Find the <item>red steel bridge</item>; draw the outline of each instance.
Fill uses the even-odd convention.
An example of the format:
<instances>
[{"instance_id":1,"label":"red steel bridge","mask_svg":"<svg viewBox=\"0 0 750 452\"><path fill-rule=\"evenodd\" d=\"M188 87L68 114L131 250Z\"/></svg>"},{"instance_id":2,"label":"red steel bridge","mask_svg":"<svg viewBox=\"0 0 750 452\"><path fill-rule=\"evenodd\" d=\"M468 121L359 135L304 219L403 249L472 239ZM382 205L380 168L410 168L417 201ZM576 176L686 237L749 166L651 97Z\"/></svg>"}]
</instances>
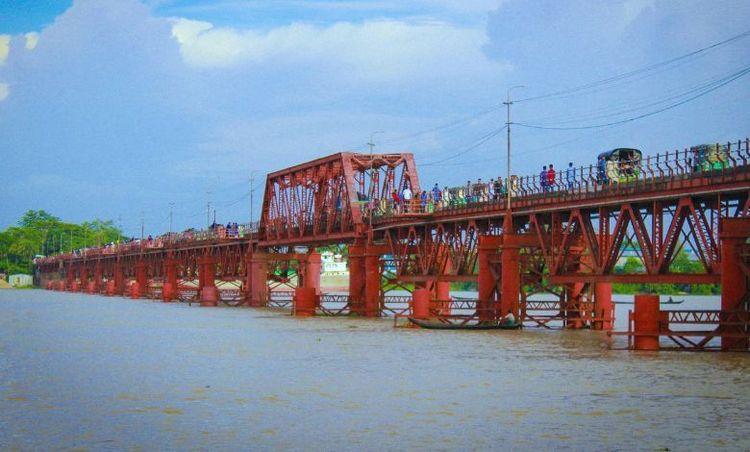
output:
<instances>
[{"instance_id":1,"label":"red steel bridge","mask_svg":"<svg viewBox=\"0 0 750 452\"><path fill-rule=\"evenodd\" d=\"M526 326L613 329L612 283L720 284L721 303L717 310L653 312L646 327L630 329L626 334L637 342L639 337L669 338L676 348L748 350L748 329L750 258L750 143L749 139L714 145L713 163L700 162L694 148L651 155L630 163L627 176L604 182L597 166L577 167L574 173L559 173L553 184L541 184L538 176L512 178L510 209L503 198L490 197L480 190L478 195L422 206L419 202L396 207L390 196L408 186L416 194L421 188L414 157L409 153L367 155L343 152L267 174L261 221L237 234L219 230L167 235L151 241L141 241L37 259L38 284L50 289L199 302L203 305L290 306L296 315L416 316L458 326L489 323L510 312ZM321 257L315 248L336 244L348 245L349 294L321 293ZM681 249L691 250L701 267L700 272L683 273L673 264ZM451 282L476 282L478 293L476 299L451 298ZM622 273L616 265L625 253L639 259L643 268L636 273ZM408 291L409 296L388 295L393 290Z\"/></svg>"}]
</instances>

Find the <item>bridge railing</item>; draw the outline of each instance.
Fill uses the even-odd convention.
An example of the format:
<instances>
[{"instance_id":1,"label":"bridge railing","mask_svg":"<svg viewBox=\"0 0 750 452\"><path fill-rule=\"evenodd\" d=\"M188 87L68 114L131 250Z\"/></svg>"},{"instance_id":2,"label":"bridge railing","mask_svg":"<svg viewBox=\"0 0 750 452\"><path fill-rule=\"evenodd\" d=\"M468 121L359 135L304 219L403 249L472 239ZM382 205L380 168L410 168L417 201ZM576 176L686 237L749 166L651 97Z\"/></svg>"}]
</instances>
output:
<instances>
[{"instance_id":1,"label":"bridge railing","mask_svg":"<svg viewBox=\"0 0 750 452\"><path fill-rule=\"evenodd\" d=\"M510 184L502 183L499 188L493 183L470 183L465 186L442 189L438 199L428 192L426 199L421 199L420 194L414 194L414 199L408 202L389 200L372 200L361 203L365 212L375 221L383 217L428 214L443 210L467 208L490 205L503 206L509 186L514 201L553 198L595 196L606 193L616 193L623 190L644 189L658 183L695 177L720 177L728 174L737 168L747 166L750 159L750 138L733 142L704 145L643 157L638 160L614 162L601 164L566 168L555 172L552 180L548 175L511 176Z\"/></svg>"},{"instance_id":2,"label":"bridge railing","mask_svg":"<svg viewBox=\"0 0 750 452\"><path fill-rule=\"evenodd\" d=\"M53 262L60 258L65 259L85 257L91 258L121 253L136 252L152 249L158 249L170 246L196 242L248 238L258 234L259 222L237 224L236 228L227 228L221 225L203 230L189 230L164 234L156 237L141 239L134 239L127 242L117 243L112 243L99 247L86 248L74 250L72 252L64 253L38 258L34 261L41 264Z\"/></svg>"}]
</instances>

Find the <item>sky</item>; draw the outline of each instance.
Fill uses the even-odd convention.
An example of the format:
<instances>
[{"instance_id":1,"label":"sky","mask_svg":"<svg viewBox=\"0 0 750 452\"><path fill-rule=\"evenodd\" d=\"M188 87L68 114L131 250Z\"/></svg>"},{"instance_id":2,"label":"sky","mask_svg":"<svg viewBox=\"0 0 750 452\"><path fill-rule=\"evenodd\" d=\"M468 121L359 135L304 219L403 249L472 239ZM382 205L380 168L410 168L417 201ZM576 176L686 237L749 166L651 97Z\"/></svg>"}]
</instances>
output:
<instances>
[{"instance_id":1,"label":"sky","mask_svg":"<svg viewBox=\"0 0 750 452\"><path fill-rule=\"evenodd\" d=\"M171 205L174 230L205 226L208 201L221 223L249 221L250 177L254 176L254 218L258 220L265 173L343 150L366 151L371 135L377 152L414 152L422 185L459 185L468 180L506 174L505 101L508 88L513 88L512 173L535 174L542 165L590 164L599 152L616 147L637 147L647 155L709 142L743 139L750 134L750 76L741 71L750 65L750 34L750 2L731 0L613 0L609 1L495 0L275 0L3 0L0 9L0 229L12 224L28 209L44 209L68 221L111 219L129 235L138 236L143 221L147 235L167 232ZM738 38L690 56L669 61L734 37Z\"/></svg>"}]
</instances>

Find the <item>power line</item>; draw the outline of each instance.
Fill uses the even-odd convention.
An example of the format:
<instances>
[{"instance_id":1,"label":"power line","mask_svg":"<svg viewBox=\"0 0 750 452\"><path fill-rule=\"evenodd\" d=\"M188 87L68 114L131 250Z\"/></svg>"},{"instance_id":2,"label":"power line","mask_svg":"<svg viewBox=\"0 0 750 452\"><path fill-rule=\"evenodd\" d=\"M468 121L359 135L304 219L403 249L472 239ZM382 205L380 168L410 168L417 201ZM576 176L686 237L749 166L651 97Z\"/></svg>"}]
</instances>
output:
<instances>
[{"instance_id":1,"label":"power line","mask_svg":"<svg viewBox=\"0 0 750 452\"><path fill-rule=\"evenodd\" d=\"M507 128L507 125L500 128L495 130L494 130L482 137L476 142L470 146L452 155L437 161L430 162L420 165L420 167L430 166L434 166L449 160L456 158L465 154L475 149L499 134Z\"/></svg>"},{"instance_id":2,"label":"power line","mask_svg":"<svg viewBox=\"0 0 750 452\"><path fill-rule=\"evenodd\" d=\"M569 89L561 90L541 95L524 98L514 102L524 102L562 96L567 94L576 93L589 89L615 82L624 79L643 73L648 72L697 55L702 54L748 36L750 35L750 30L744 32L724 40L679 56L674 58L613 76L603 79L574 87Z\"/></svg>"},{"instance_id":3,"label":"power line","mask_svg":"<svg viewBox=\"0 0 750 452\"><path fill-rule=\"evenodd\" d=\"M516 125L528 128L547 130L579 130L599 128L622 124L655 115L672 109L692 101L708 94L750 73L750 65L741 70L724 79L721 83L715 84L709 88L705 89L697 94L681 101L669 105L637 116L604 124L591 125L574 127L555 127L522 123L515 123Z\"/></svg>"},{"instance_id":4,"label":"power line","mask_svg":"<svg viewBox=\"0 0 750 452\"><path fill-rule=\"evenodd\" d=\"M559 124L563 124L585 120L592 120L618 116L627 113L633 112L665 103L718 85L735 76L738 72L734 72L727 75L701 82L686 89L668 91L669 95L656 100L650 99L639 102L632 103L633 107L629 108L623 108L619 107L609 110L612 112L607 112L607 109L599 110L601 114L585 115L576 118L553 122L539 125ZM739 69L741 71L750 67Z\"/></svg>"}]
</instances>

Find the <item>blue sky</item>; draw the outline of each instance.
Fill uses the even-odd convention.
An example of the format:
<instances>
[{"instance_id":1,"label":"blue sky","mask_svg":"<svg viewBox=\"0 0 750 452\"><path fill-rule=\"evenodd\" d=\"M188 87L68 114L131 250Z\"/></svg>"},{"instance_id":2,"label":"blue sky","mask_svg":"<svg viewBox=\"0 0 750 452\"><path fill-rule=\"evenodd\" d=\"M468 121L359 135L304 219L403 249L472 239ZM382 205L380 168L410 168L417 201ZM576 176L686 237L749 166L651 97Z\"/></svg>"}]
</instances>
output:
<instances>
[{"instance_id":1,"label":"blue sky","mask_svg":"<svg viewBox=\"0 0 750 452\"><path fill-rule=\"evenodd\" d=\"M502 132L468 152L463 152L505 123L502 101L508 86L524 84L514 95L520 99L562 90L661 62L750 30L750 2L684 0L541 1L505 0L348 0L209 1L152 0L0 1L0 210L0 228L13 223L28 208L43 208L72 222L96 217L118 221L128 234L138 235L143 214L147 231L155 234L167 230L169 203L174 203L176 228L204 225L206 201L216 206L218 221L248 221L248 177L253 170L260 179L267 172L341 150L360 150L376 129L377 151L414 151L423 184L460 184L470 178L505 175L505 140ZM586 163L606 147L631 146L653 153L708 142L740 139L750 134L750 75L669 111L616 126L586 130L545 130L517 126L514 130L514 173L535 173L544 164ZM567 95L520 102L514 106L514 121L532 125L573 128L615 122L652 111L689 96L692 90L750 66L750 37L744 37L693 57L613 83ZM433 129L461 118L469 118L452 127ZM256 217L263 189L256 191Z\"/></svg>"}]
</instances>

